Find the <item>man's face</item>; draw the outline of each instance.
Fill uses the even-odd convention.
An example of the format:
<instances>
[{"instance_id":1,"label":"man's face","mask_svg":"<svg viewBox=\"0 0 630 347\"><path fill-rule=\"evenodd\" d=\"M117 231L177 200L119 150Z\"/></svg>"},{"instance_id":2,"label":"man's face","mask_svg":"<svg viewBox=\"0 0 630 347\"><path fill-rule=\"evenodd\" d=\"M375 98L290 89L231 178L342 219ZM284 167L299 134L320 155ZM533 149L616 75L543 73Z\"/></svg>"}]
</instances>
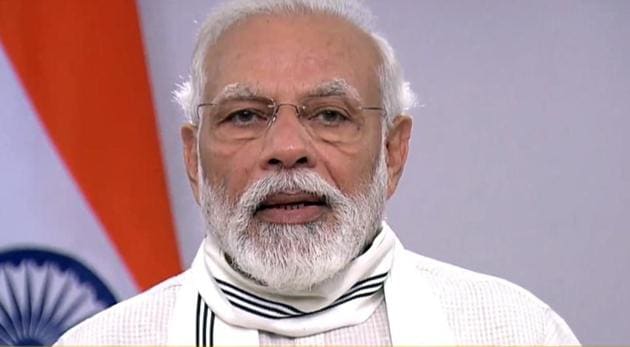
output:
<instances>
[{"instance_id":1,"label":"man's face","mask_svg":"<svg viewBox=\"0 0 630 347\"><path fill-rule=\"evenodd\" d=\"M398 121L389 135L400 139L382 141L382 114L363 110L360 131L350 142L329 141L317 136L297 117L295 107L279 107L276 120L257 137L231 140L217 135L217 117L221 116L219 107L202 114L199 129L185 126L182 132L186 148L187 168L196 197L205 210L210 230L236 267L270 286L298 288L298 283L305 283L307 287L333 275L360 253L373 237L381 218L385 197L392 194L404 162L410 126L409 120ZM267 97L281 103L301 104L317 95L332 93L357 106L379 106L381 98L376 70L379 62L378 53L367 35L342 20L325 16L261 16L249 18L227 30L207 55L207 84L204 91L204 102L223 103L231 99ZM279 280L274 274L259 274L271 267L273 272L284 267L286 271ZM293 284L283 283L290 277L300 280Z\"/></svg>"}]
</instances>

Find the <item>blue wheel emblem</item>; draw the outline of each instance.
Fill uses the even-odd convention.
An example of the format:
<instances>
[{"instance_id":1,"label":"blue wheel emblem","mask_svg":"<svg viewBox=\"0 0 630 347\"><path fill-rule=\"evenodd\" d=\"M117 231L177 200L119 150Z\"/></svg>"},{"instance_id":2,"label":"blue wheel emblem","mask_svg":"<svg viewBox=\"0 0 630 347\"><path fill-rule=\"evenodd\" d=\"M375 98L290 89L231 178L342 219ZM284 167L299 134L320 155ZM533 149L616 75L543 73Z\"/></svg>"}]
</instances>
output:
<instances>
[{"instance_id":1,"label":"blue wheel emblem","mask_svg":"<svg viewBox=\"0 0 630 347\"><path fill-rule=\"evenodd\" d=\"M23 249L15 249L0 252L0 345L51 345L70 327L99 311L116 303L116 299L104 283L87 267L69 256L47 250Z\"/></svg>"}]
</instances>

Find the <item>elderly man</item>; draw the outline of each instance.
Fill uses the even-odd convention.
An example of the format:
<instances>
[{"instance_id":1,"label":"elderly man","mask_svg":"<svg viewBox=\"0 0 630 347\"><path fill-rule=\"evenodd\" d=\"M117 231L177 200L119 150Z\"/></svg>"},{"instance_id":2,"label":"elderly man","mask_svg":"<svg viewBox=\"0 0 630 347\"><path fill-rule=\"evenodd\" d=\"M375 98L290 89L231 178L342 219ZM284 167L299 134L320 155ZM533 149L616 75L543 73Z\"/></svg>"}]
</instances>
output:
<instances>
[{"instance_id":1,"label":"elderly man","mask_svg":"<svg viewBox=\"0 0 630 347\"><path fill-rule=\"evenodd\" d=\"M405 251L392 230L382 221L385 202L395 191L407 157L412 120L404 113L413 101L390 45L368 27L369 12L357 3L347 1L270 0L232 2L216 10L205 23L197 41L190 81L175 93L190 121L181 129L188 177L207 224L207 234L189 270L78 325L61 338L60 343L71 345L277 345L281 344L336 345L440 345L463 344L511 345L579 344L569 328L554 311L523 289L504 281L455 267Z\"/></svg>"}]
</instances>

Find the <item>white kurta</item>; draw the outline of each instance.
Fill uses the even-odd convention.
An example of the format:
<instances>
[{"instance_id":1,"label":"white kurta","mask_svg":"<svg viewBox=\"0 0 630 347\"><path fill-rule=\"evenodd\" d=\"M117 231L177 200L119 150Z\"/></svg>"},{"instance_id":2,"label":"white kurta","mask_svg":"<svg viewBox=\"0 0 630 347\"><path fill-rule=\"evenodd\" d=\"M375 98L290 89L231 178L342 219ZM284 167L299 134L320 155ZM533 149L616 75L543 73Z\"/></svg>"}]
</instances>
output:
<instances>
[{"instance_id":1,"label":"white kurta","mask_svg":"<svg viewBox=\"0 0 630 347\"><path fill-rule=\"evenodd\" d=\"M403 262L407 271L404 275L421 280L429 292L421 293L405 292L406 297L384 295L385 299L367 320L357 325L340 328L309 336L293 338L260 331L257 337L261 346L286 345L391 345L393 335L397 335L401 324L417 329L419 335L427 334L426 328L431 325L431 316L438 310L439 316L444 318L454 343L462 345L478 344L483 345L579 345L578 341L564 321L547 305L525 290L505 280L477 273L421 256L401 249L401 256L395 257L395 262ZM137 296L122 302L72 328L57 343L61 345L166 345L168 341L177 299L189 282L185 279L191 274L189 270ZM408 302L424 302L425 307L405 307L406 320L394 322L388 314L387 300L395 300L397 306ZM426 314L427 306L431 306L431 314Z\"/></svg>"}]
</instances>

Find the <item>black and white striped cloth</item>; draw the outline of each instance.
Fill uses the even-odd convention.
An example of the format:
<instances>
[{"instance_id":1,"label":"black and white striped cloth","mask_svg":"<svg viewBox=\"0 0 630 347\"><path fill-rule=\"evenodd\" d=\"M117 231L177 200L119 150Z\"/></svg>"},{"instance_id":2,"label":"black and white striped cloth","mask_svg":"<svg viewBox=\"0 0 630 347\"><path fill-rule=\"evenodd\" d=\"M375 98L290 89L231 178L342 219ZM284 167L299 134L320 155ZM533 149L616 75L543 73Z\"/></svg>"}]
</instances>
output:
<instances>
[{"instance_id":1,"label":"black and white striped cloth","mask_svg":"<svg viewBox=\"0 0 630 347\"><path fill-rule=\"evenodd\" d=\"M387 279L393 258L393 250L396 239L392 231L388 230L379 233L368 249L332 278L307 290L287 293L274 291L254 281L233 269L226 260L224 255L213 240L207 239L200 254L195 260L191 269L200 295L209 308L205 322L211 322L213 313L228 323L264 330L287 336L297 336L308 335L337 327L351 325L366 320L383 300L383 286ZM202 306L197 320L204 321L204 310Z\"/></svg>"},{"instance_id":2,"label":"black and white striped cloth","mask_svg":"<svg viewBox=\"0 0 630 347\"><path fill-rule=\"evenodd\" d=\"M201 347L218 346L254 346L259 344L259 331L287 337L305 337L359 324L365 322L385 300L392 343L409 345L426 344L452 345L454 341L443 314L430 291L409 261L405 261L405 252L391 229L384 223L383 228L368 250L354 260L338 274L329 280L306 291L294 293L277 293L252 281L232 269L214 242L206 240L186 275L177 299L168 333L168 345L193 345ZM409 319L409 307L422 308L421 313L416 312L414 319Z\"/></svg>"},{"instance_id":3,"label":"black and white striped cloth","mask_svg":"<svg viewBox=\"0 0 630 347\"><path fill-rule=\"evenodd\" d=\"M359 281L352 286L347 292L339 297L329 305L313 311L306 312L290 305L280 302L269 300L247 291L225 281L215 278L215 280L218 284L220 289L226 296L232 305L242 310L265 318L274 319L296 318L314 314L324 311L357 299L372 295L381 290L387 277L387 273L382 273Z\"/></svg>"},{"instance_id":4,"label":"black and white striped cloth","mask_svg":"<svg viewBox=\"0 0 630 347\"><path fill-rule=\"evenodd\" d=\"M215 278L221 291L225 294L231 304L240 309L252 314L271 319L281 319L302 317L314 314L327 310L354 300L373 295L382 290L388 273L382 273L356 282L346 293L342 295L329 305L314 311L306 312L285 303L269 300L261 297L220 279ZM216 315L204 301L200 294L196 301L196 319L195 346L200 347L210 347L214 346L214 336Z\"/></svg>"}]
</instances>

